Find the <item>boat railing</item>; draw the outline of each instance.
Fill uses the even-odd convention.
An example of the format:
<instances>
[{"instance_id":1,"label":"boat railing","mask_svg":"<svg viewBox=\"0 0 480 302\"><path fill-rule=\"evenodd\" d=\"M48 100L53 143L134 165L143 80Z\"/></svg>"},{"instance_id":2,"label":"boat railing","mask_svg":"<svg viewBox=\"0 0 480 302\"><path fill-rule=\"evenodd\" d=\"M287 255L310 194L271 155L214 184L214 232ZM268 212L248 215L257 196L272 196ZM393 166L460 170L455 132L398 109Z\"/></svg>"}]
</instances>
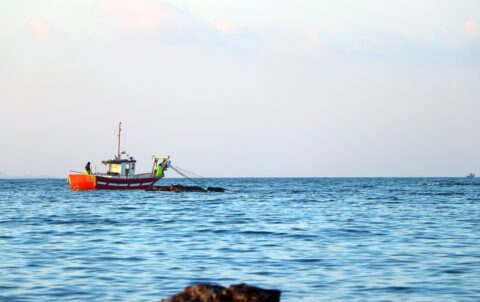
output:
<instances>
[{"instance_id":1,"label":"boat railing","mask_svg":"<svg viewBox=\"0 0 480 302\"><path fill-rule=\"evenodd\" d=\"M135 177L138 178L152 178L150 177L155 176L155 174L149 173L142 173L140 174L136 174Z\"/></svg>"}]
</instances>

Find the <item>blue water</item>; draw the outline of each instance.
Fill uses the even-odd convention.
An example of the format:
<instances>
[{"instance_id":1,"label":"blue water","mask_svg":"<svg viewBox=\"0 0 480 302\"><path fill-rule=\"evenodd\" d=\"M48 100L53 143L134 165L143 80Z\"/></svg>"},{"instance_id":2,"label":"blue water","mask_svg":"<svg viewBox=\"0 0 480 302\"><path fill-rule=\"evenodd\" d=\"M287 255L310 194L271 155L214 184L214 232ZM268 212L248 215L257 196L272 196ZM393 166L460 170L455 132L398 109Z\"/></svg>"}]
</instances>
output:
<instances>
[{"instance_id":1,"label":"blue water","mask_svg":"<svg viewBox=\"0 0 480 302\"><path fill-rule=\"evenodd\" d=\"M0 180L0 301L158 301L195 282L213 282L223 285L244 282L263 287L282 289L282 301L329 301L336 300L385 301L480 301L480 179L440 178L319 178L315 179L216 179L210 184L229 188L227 193L190 193L111 191L70 192L66 180ZM178 180L162 180L164 185Z\"/></svg>"}]
</instances>

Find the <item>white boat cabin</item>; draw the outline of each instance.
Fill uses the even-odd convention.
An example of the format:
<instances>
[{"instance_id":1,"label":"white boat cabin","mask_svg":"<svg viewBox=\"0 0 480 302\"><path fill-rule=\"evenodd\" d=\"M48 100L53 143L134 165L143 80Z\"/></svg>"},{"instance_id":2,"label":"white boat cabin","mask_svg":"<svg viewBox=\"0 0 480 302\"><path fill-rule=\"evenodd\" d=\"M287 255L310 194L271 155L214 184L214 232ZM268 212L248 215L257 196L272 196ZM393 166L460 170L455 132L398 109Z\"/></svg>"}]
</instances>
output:
<instances>
[{"instance_id":1,"label":"white boat cabin","mask_svg":"<svg viewBox=\"0 0 480 302\"><path fill-rule=\"evenodd\" d=\"M101 161L103 162L101 163L107 165L107 173L108 175L117 176L134 176L135 174L135 168L136 160L132 157L130 157L126 159L115 158L117 159Z\"/></svg>"}]
</instances>

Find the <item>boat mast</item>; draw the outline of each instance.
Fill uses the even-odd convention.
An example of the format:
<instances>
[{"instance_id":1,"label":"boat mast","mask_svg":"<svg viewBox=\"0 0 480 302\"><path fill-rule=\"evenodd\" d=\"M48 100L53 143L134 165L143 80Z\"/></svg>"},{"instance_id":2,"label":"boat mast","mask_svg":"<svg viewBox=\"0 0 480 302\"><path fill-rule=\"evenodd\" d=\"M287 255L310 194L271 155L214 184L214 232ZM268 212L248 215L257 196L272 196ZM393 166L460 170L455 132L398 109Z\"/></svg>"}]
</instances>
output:
<instances>
[{"instance_id":1,"label":"boat mast","mask_svg":"<svg viewBox=\"0 0 480 302\"><path fill-rule=\"evenodd\" d=\"M118 136L118 142L117 157L118 161L120 158L120 140L121 126L121 122L119 123Z\"/></svg>"}]
</instances>

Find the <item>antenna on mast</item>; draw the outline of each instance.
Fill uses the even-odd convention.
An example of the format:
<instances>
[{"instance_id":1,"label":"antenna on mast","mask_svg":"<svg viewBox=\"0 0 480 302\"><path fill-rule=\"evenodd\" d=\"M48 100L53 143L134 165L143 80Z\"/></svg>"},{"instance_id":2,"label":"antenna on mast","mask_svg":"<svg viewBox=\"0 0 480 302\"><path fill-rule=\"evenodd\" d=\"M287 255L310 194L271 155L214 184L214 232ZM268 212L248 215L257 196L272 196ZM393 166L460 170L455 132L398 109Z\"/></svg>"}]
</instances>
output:
<instances>
[{"instance_id":1,"label":"antenna on mast","mask_svg":"<svg viewBox=\"0 0 480 302\"><path fill-rule=\"evenodd\" d=\"M119 123L118 134L118 142L117 157L118 161L120 158L120 143L121 135L120 137L121 129L121 122Z\"/></svg>"}]
</instances>

